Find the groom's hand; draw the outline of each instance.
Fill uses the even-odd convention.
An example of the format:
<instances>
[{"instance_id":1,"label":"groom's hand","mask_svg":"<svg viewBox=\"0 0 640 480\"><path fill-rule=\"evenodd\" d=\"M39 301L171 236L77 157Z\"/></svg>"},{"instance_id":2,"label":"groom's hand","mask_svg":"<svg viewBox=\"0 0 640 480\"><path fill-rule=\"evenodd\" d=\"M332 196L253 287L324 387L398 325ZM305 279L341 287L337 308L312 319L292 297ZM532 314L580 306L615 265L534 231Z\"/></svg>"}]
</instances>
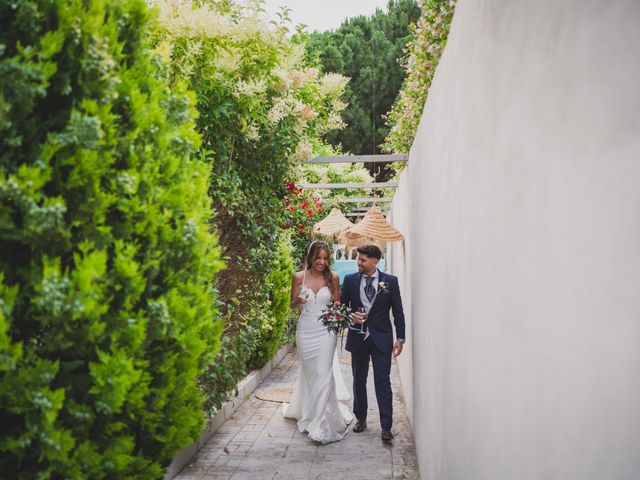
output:
<instances>
[{"instance_id":1,"label":"groom's hand","mask_svg":"<svg viewBox=\"0 0 640 480\"><path fill-rule=\"evenodd\" d=\"M400 355L403 349L403 343L399 341L395 341L394 345L393 356L396 357Z\"/></svg>"}]
</instances>

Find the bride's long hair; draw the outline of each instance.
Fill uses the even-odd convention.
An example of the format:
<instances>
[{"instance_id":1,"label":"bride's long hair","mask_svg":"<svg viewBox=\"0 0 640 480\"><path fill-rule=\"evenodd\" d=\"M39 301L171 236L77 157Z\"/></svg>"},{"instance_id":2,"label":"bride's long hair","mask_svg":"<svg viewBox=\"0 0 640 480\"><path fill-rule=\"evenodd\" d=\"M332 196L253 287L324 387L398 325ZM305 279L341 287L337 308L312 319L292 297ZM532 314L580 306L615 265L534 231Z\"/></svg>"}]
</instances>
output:
<instances>
[{"instance_id":1,"label":"bride's long hair","mask_svg":"<svg viewBox=\"0 0 640 480\"><path fill-rule=\"evenodd\" d=\"M333 292L332 277L332 271L330 267L332 258L330 249L327 243L322 241L315 241L310 244L306 257L306 269L310 270L313 266L313 263L323 249L327 254L327 263L322 273L331 292Z\"/></svg>"}]
</instances>

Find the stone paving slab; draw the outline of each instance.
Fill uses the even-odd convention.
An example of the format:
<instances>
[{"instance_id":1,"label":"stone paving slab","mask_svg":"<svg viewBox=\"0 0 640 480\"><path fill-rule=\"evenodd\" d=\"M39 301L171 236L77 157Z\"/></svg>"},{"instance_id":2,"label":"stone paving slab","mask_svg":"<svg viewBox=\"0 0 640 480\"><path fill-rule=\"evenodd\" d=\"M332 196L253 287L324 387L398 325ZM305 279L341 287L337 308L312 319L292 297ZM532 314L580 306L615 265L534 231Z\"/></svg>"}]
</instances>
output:
<instances>
[{"instance_id":1,"label":"stone paving slab","mask_svg":"<svg viewBox=\"0 0 640 480\"><path fill-rule=\"evenodd\" d=\"M299 362L295 348L280 363L249 398L200 450L196 458L176 476L175 480L259 480L358 479L377 480L395 479L418 480L419 476L414 444L407 418L396 363L392 365L391 378L394 395L394 443L385 445L380 438L380 427L371 369L367 385L369 401L368 429L361 433L349 432L342 441L323 445L309 439L306 434L298 432L295 420L282 417L282 404L258 399L255 395L263 389L278 387L292 387L298 372ZM350 365L341 361L341 369L350 391L352 378ZM348 351L338 353L343 360L349 357Z\"/></svg>"}]
</instances>

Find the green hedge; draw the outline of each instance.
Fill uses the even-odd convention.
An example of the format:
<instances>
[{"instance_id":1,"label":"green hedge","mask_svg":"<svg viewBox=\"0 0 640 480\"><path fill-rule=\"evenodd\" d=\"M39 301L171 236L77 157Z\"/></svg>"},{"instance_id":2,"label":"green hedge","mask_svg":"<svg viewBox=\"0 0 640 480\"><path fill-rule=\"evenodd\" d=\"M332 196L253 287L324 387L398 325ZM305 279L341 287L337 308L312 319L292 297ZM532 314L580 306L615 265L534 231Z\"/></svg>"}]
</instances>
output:
<instances>
[{"instance_id":1,"label":"green hedge","mask_svg":"<svg viewBox=\"0 0 640 480\"><path fill-rule=\"evenodd\" d=\"M290 235L287 233L278 241L270 258L271 270L266 282L260 283L241 293L241 297L234 297L231 303L237 307L242 303L247 303L240 308L229 308L227 312L227 323L231 323L229 319L233 316L241 316L241 322L237 331L222 337L223 345L216 358L205 374L201 376L200 383L207 398L207 409L211 411L218 409L235 389L236 385L250 370L264 366L284 343L291 340L290 325L290 286L294 268L291 253Z\"/></svg>"},{"instance_id":2,"label":"green hedge","mask_svg":"<svg viewBox=\"0 0 640 480\"><path fill-rule=\"evenodd\" d=\"M290 289L292 277L294 273L294 267L289 236L287 235L278 243L274 264L266 283L265 300L268 308L262 309L267 318L259 323L260 327L257 332L258 338L256 352L248 363L249 368L258 368L263 366L274 356L281 344L289 316L291 315L290 302Z\"/></svg>"},{"instance_id":3,"label":"green hedge","mask_svg":"<svg viewBox=\"0 0 640 480\"><path fill-rule=\"evenodd\" d=\"M153 61L145 45L150 28L144 0L62 0L0 1L0 427L0 477L16 479L159 478L177 450L197 438L203 425L202 396L194 380L217 351L221 326L215 319L215 297L210 284L221 265L215 239L209 232L209 162L191 156L201 141L194 129L194 99L177 83L170 92L159 61Z\"/></svg>"}]
</instances>

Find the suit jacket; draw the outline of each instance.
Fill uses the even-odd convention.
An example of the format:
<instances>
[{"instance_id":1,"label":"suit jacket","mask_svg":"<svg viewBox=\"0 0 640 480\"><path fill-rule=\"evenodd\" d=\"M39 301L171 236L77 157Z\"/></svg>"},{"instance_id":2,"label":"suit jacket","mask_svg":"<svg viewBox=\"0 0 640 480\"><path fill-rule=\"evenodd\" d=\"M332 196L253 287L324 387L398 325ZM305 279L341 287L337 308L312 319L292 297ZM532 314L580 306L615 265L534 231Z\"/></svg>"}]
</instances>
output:
<instances>
[{"instance_id":1,"label":"suit jacket","mask_svg":"<svg viewBox=\"0 0 640 480\"><path fill-rule=\"evenodd\" d=\"M393 351L393 331L390 316L392 310L397 338L405 339L405 323L398 281L397 277L378 270L378 290L374 302L369 311L365 325L368 330L372 340L377 349L385 353ZM361 273L356 273L345 276L341 291L341 303L349 305L354 313L362 304L360 292ZM356 329L350 328L347 335L346 350L352 352L358 349L365 337L359 330L359 325ZM385 284L385 288L381 288L381 283Z\"/></svg>"}]
</instances>

